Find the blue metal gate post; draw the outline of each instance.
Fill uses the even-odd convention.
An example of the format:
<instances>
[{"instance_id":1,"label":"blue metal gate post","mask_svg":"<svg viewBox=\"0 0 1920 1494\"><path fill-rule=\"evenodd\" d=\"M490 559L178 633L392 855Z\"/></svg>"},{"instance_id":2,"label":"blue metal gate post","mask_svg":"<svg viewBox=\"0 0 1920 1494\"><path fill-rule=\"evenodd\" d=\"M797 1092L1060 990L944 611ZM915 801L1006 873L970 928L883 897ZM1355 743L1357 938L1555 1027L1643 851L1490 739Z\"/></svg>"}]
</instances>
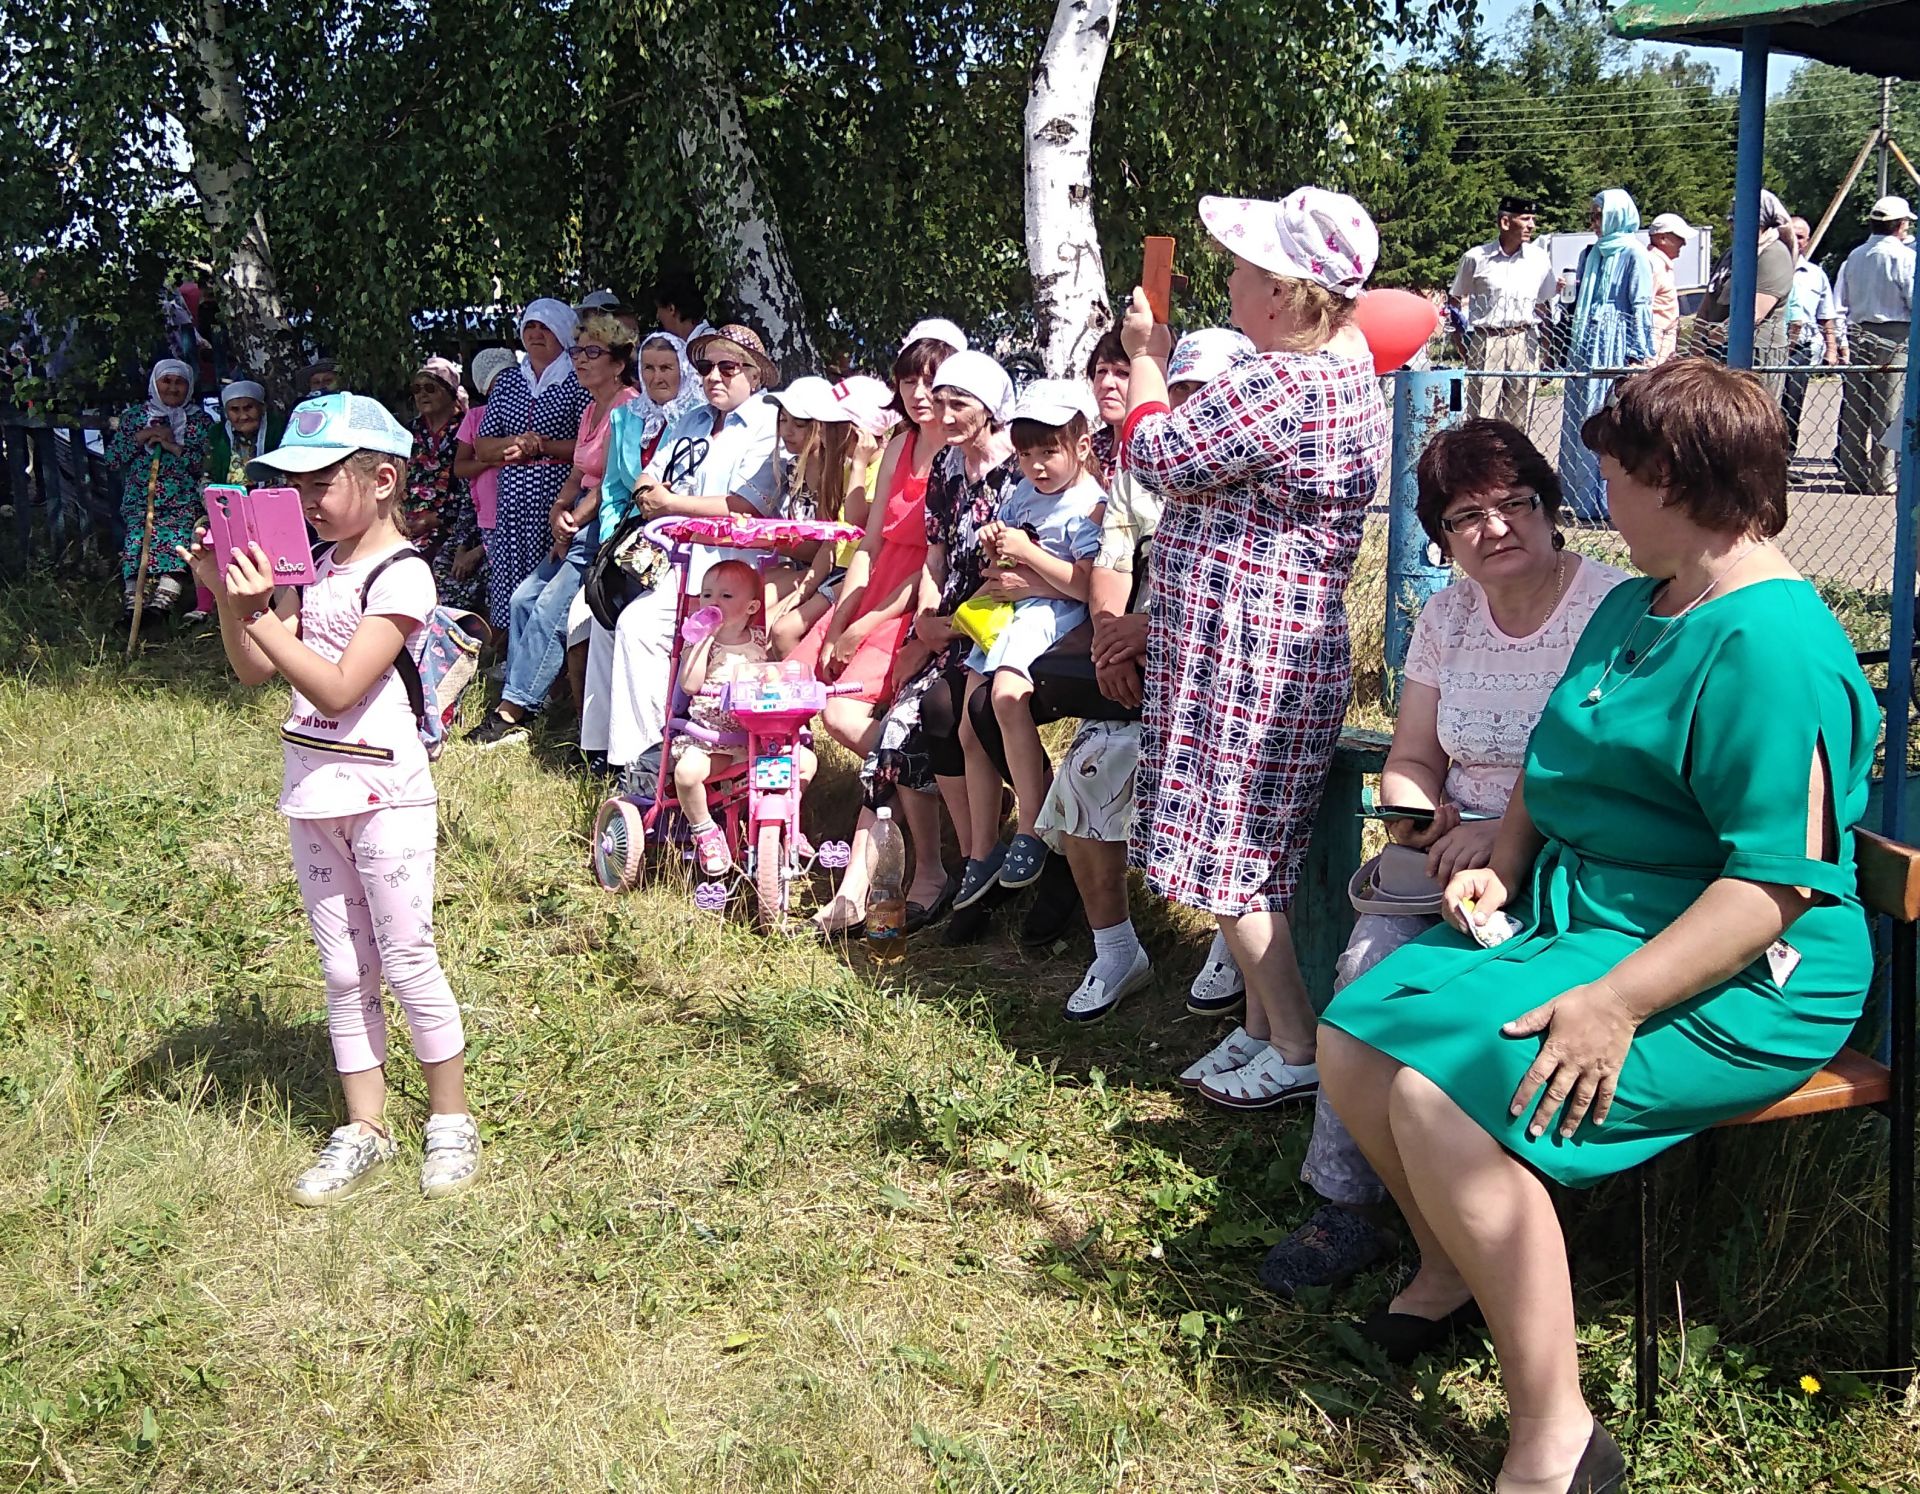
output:
<instances>
[{"instance_id":1,"label":"blue metal gate post","mask_svg":"<svg viewBox=\"0 0 1920 1494\"><path fill-rule=\"evenodd\" d=\"M1920 376L1920 319L1911 321L1896 488L1896 518L1890 604L1890 628L1882 832L1890 838L1905 841L1904 808L1913 677L1912 662L1915 629L1916 505L1920 503Z\"/></svg>"},{"instance_id":2,"label":"blue metal gate post","mask_svg":"<svg viewBox=\"0 0 1920 1494\"><path fill-rule=\"evenodd\" d=\"M1737 368L1753 367L1754 319L1757 278L1759 197L1763 184L1764 138L1769 31L1766 27L1746 27L1742 33L1741 90L1739 100L1731 279L1728 324L1728 365Z\"/></svg>"},{"instance_id":3,"label":"blue metal gate post","mask_svg":"<svg viewBox=\"0 0 1920 1494\"><path fill-rule=\"evenodd\" d=\"M1396 703L1415 618L1427 599L1451 579L1450 565L1434 564L1429 552L1429 539L1416 517L1417 460L1431 436L1461 420L1464 379L1459 371L1403 371L1394 374L1394 419L1392 440L1383 692L1390 706Z\"/></svg>"}]
</instances>

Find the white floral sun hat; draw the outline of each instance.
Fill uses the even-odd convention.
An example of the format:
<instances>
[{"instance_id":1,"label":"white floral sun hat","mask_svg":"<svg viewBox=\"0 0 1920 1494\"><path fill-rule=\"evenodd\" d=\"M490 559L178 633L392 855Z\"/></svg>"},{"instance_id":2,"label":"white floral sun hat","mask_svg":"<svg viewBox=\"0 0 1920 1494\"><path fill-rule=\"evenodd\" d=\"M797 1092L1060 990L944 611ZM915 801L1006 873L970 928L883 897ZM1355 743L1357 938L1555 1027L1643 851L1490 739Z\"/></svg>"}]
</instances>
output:
<instances>
[{"instance_id":1,"label":"white floral sun hat","mask_svg":"<svg viewBox=\"0 0 1920 1494\"><path fill-rule=\"evenodd\" d=\"M1352 197L1311 186L1297 189L1281 201L1203 196L1200 205L1201 220L1220 244L1254 264L1281 276L1312 280L1349 299L1357 298L1379 255L1378 231L1366 210Z\"/></svg>"},{"instance_id":2,"label":"white floral sun hat","mask_svg":"<svg viewBox=\"0 0 1920 1494\"><path fill-rule=\"evenodd\" d=\"M1178 340L1168 364L1167 379L1169 385L1185 382L1207 383L1223 374L1238 360L1255 355L1256 349L1243 333L1230 328L1208 327L1187 332Z\"/></svg>"}]
</instances>

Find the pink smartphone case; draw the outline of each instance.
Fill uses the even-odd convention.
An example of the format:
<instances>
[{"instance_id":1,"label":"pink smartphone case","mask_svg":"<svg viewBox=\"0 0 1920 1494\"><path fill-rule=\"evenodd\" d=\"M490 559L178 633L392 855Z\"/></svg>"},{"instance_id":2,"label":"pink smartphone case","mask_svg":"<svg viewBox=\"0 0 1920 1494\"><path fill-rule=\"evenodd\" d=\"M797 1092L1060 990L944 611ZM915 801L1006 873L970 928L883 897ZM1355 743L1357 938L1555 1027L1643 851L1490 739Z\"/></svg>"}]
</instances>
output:
<instances>
[{"instance_id":1,"label":"pink smartphone case","mask_svg":"<svg viewBox=\"0 0 1920 1494\"><path fill-rule=\"evenodd\" d=\"M250 543L258 544L270 559L276 585L310 586L316 577L304 514L297 490L288 487L247 490L235 486L215 485L206 488L203 496L217 565L224 575L234 550Z\"/></svg>"}]
</instances>

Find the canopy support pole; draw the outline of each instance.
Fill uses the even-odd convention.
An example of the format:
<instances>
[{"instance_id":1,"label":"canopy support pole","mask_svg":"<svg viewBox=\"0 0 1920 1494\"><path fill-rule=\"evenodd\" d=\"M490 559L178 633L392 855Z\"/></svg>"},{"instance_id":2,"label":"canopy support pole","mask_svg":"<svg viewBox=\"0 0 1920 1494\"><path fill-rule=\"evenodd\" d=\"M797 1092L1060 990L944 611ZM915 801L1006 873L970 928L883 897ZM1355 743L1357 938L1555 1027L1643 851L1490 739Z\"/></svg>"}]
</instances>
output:
<instances>
[{"instance_id":1,"label":"canopy support pole","mask_svg":"<svg viewBox=\"0 0 1920 1494\"><path fill-rule=\"evenodd\" d=\"M1758 26L1743 29L1733 234L1733 255L1728 322L1728 365L1745 369L1753 367L1754 319L1757 278L1759 197L1762 189L1767 71L1770 33L1768 27Z\"/></svg>"}]
</instances>

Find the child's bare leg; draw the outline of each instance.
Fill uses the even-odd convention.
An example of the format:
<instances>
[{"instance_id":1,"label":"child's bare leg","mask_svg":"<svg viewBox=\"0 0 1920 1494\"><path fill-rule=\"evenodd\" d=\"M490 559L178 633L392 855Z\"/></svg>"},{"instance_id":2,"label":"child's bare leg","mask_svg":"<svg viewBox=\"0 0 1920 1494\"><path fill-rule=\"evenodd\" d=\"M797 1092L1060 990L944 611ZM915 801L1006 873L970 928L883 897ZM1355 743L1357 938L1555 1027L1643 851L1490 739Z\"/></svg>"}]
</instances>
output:
<instances>
[{"instance_id":1,"label":"child's bare leg","mask_svg":"<svg viewBox=\"0 0 1920 1494\"><path fill-rule=\"evenodd\" d=\"M856 756L864 757L871 750L878 737L879 723L873 703L851 696L829 698L820 718L832 737Z\"/></svg>"},{"instance_id":2,"label":"child's bare leg","mask_svg":"<svg viewBox=\"0 0 1920 1494\"><path fill-rule=\"evenodd\" d=\"M464 1052L437 1062L423 1062L421 1066L429 1099L430 1114L469 1114L469 1105L464 1082Z\"/></svg>"},{"instance_id":3,"label":"child's bare leg","mask_svg":"<svg viewBox=\"0 0 1920 1494\"><path fill-rule=\"evenodd\" d=\"M349 1125L356 1123L366 1129L385 1134L384 1109L387 1097L387 1086L382 1066L340 1075Z\"/></svg>"},{"instance_id":4,"label":"child's bare leg","mask_svg":"<svg viewBox=\"0 0 1920 1494\"><path fill-rule=\"evenodd\" d=\"M987 856L997 839L1001 820L1001 780L997 767L976 734L971 718L971 702L976 692L986 685L982 677L969 669L965 700L960 715L960 736L965 765L965 778L975 859Z\"/></svg>"},{"instance_id":5,"label":"child's bare leg","mask_svg":"<svg viewBox=\"0 0 1920 1494\"><path fill-rule=\"evenodd\" d=\"M1031 713L1032 681L1012 669L996 670L991 686L991 701L1002 736L1004 749L1015 795L1018 834L1033 835L1039 807L1045 802L1050 779L1050 765Z\"/></svg>"},{"instance_id":6,"label":"child's bare leg","mask_svg":"<svg viewBox=\"0 0 1920 1494\"><path fill-rule=\"evenodd\" d=\"M696 829L705 828L711 821L707 784L709 777L720 767L725 765L726 760L686 741L677 754L673 767L673 779L677 800L689 826Z\"/></svg>"}]
</instances>

